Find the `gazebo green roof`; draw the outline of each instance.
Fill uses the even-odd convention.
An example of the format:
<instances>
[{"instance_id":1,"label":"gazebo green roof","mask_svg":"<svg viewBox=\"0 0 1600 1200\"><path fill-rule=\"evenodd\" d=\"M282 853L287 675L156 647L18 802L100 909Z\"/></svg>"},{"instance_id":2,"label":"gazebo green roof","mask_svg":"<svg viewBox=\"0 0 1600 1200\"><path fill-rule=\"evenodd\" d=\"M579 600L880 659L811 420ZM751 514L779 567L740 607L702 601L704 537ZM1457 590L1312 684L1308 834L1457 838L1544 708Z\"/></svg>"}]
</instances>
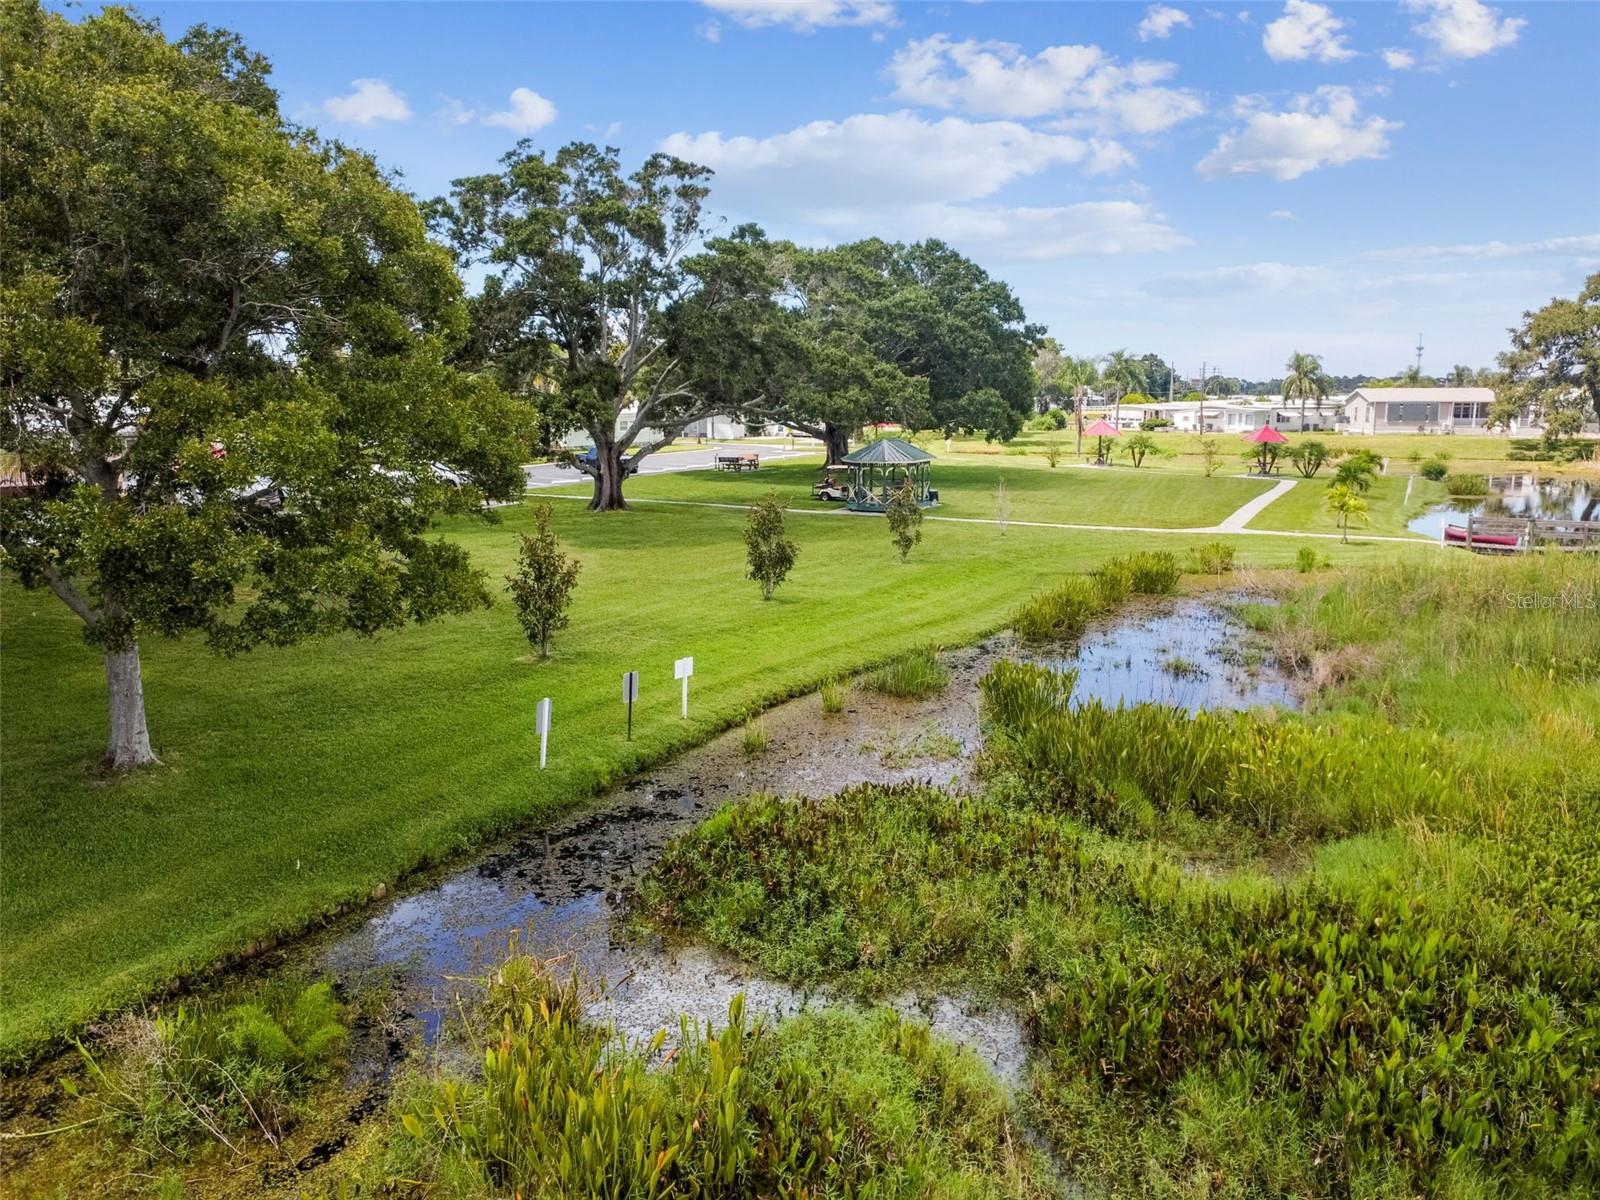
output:
<instances>
[{"instance_id":1,"label":"gazebo green roof","mask_svg":"<svg viewBox=\"0 0 1600 1200\"><path fill-rule=\"evenodd\" d=\"M851 465L880 464L884 465L923 463L932 462L934 456L906 441L895 438L880 438L859 448L843 457L840 462Z\"/></svg>"}]
</instances>

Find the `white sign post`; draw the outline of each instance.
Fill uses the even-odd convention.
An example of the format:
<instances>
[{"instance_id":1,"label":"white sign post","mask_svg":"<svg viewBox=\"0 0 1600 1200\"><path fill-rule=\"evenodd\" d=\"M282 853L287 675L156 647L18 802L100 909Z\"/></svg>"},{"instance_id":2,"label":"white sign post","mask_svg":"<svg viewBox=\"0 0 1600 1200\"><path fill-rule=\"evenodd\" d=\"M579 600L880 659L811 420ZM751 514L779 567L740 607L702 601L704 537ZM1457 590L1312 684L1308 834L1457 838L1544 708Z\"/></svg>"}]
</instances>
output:
<instances>
[{"instance_id":1,"label":"white sign post","mask_svg":"<svg viewBox=\"0 0 1600 1200\"><path fill-rule=\"evenodd\" d=\"M627 707L627 738L631 741L633 706L638 696L638 671L627 671L622 678L622 698Z\"/></svg>"},{"instance_id":2,"label":"white sign post","mask_svg":"<svg viewBox=\"0 0 1600 1200\"><path fill-rule=\"evenodd\" d=\"M688 715L688 704L689 678L694 674L694 660L691 655L674 661L674 678L682 682L682 716L685 720Z\"/></svg>"},{"instance_id":3,"label":"white sign post","mask_svg":"<svg viewBox=\"0 0 1600 1200\"><path fill-rule=\"evenodd\" d=\"M550 726L552 705L550 698L546 697L539 701L536 708L536 726L540 744L539 759L539 766L541 770L545 769L546 763L548 738Z\"/></svg>"}]
</instances>

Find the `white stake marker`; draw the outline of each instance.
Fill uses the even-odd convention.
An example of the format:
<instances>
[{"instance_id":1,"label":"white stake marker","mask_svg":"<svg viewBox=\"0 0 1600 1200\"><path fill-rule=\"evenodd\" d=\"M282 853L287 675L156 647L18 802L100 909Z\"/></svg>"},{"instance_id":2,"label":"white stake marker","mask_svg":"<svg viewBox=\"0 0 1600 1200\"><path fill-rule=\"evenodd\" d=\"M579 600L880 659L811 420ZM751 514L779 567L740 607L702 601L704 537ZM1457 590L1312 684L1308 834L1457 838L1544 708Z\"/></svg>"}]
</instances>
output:
<instances>
[{"instance_id":1,"label":"white stake marker","mask_svg":"<svg viewBox=\"0 0 1600 1200\"><path fill-rule=\"evenodd\" d=\"M550 698L546 697L539 701L536 708L536 726L540 742L539 765L542 771L546 765L548 737L550 728L552 704Z\"/></svg>"},{"instance_id":2,"label":"white stake marker","mask_svg":"<svg viewBox=\"0 0 1600 1200\"><path fill-rule=\"evenodd\" d=\"M638 696L638 671L630 671L625 673L622 678L622 698L627 707L627 737L631 742L631 734L633 719L633 708Z\"/></svg>"},{"instance_id":3,"label":"white stake marker","mask_svg":"<svg viewBox=\"0 0 1600 1200\"><path fill-rule=\"evenodd\" d=\"M682 716L685 720L688 715L689 678L694 674L694 660L691 655L674 661L674 678L680 680L682 684Z\"/></svg>"}]
</instances>

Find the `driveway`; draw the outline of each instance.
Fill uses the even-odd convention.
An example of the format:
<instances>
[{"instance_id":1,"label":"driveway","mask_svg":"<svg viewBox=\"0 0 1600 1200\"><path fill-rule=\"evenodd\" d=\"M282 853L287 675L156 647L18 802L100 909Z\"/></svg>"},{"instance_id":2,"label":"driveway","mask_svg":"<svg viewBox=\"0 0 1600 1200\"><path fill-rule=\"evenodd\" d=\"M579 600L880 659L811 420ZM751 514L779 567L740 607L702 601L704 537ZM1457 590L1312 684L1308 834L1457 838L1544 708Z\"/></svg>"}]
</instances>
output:
<instances>
[{"instance_id":1,"label":"driveway","mask_svg":"<svg viewBox=\"0 0 1600 1200\"><path fill-rule=\"evenodd\" d=\"M710 469L719 455L744 454L757 454L763 463L817 454L820 447L790 450L774 445L731 444L727 445L709 444L689 450L661 452L647 457L637 476ZM527 489L535 489L585 482L589 478L574 468L564 468L549 463L523 466Z\"/></svg>"}]
</instances>

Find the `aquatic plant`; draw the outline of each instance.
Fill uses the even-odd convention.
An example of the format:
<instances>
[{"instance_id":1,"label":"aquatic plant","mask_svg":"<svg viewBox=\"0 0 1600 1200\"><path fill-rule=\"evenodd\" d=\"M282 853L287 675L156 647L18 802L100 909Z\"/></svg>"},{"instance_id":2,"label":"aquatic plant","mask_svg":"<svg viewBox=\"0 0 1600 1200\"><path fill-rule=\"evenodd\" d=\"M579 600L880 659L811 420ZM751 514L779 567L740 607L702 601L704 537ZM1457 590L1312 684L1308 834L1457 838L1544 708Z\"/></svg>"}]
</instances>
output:
<instances>
[{"instance_id":1,"label":"aquatic plant","mask_svg":"<svg viewBox=\"0 0 1600 1200\"><path fill-rule=\"evenodd\" d=\"M822 682L819 691L822 712L826 714L837 714L843 711L848 700L849 688L849 681L830 677Z\"/></svg>"},{"instance_id":2,"label":"aquatic plant","mask_svg":"<svg viewBox=\"0 0 1600 1200\"><path fill-rule=\"evenodd\" d=\"M328 1078L343 1056L348 1036L345 1011L325 981L306 985L285 981L267 986L246 1002L224 1005L193 1001L147 1017L128 1018L99 1055L79 1045L91 1085L91 1097L138 1146L150 1153L179 1158L198 1144L213 1140L234 1150L241 1135L257 1134L275 1143L297 1119L297 1103L311 1085Z\"/></svg>"},{"instance_id":3,"label":"aquatic plant","mask_svg":"<svg viewBox=\"0 0 1600 1200\"><path fill-rule=\"evenodd\" d=\"M1005 1097L972 1060L931 1036L926 1025L889 1013L810 1012L770 1028L747 1018L743 995L735 997L721 1027L684 1020L668 1053L666 1030L646 1043L615 1048L610 1028L583 1020L581 984L573 979L505 1014L498 1025L468 1036L482 1038L479 1072L442 1071L431 1077L413 1077L404 1087L389 1161L451 1195L610 1197L618 1198L850 1195L892 1198L934 1195L1041 1197L1047 1194L1040 1158L1013 1137Z\"/></svg>"},{"instance_id":4,"label":"aquatic plant","mask_svg":"<svg viewBox=\"0 0 1600 1200\"><path fill-rule=\"evenodd\" d=\"M741 744L744 754L751 756L755 756L765 752L769 745L769 738L763 722L758 719L751 719L746 722L742 732Z\"/></svg>"},{"instance_id":5,"label":"aquatic plant","mask_svg":"<svg viewBox=\"0 0 1600 1200\"><path fill-rule=\"evenodd\" d=\"M940 660L938 648L929 646L920 648L900 655L865 676L862 681L864 686L882 693L902 698L923 698L939 693L949 684L950 671Z\"/></svg>"}]
</instances>

